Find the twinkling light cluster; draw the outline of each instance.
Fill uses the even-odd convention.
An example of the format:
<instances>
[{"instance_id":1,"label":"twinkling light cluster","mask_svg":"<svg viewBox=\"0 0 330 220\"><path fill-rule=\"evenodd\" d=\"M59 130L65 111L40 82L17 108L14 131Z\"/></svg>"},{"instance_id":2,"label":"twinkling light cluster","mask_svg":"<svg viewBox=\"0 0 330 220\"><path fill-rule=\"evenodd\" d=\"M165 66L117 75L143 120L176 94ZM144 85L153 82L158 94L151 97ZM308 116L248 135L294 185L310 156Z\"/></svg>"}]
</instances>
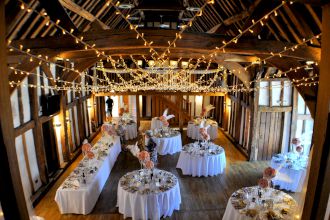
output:
<instances>
[{"instance_id":1,"label":"twinkling light cluster","mask_svg":"<svg viewBox=\"0 0 330 220\"><path fill-rule=\"evenodd\" d=\"M47 87L57 90L90 91L95 92L158 91L204 92L229 92L236 91L249 92L254 91L260 87L251 88L252 84L271 78L279 78L285 76L290 72L295 72L303 68L312 66L308 64L301 66L293 67L287 71L278 73L274 75L233 86L225 86L214 83L220 80L223 75L232 73L239 74L241 70L235 70L229 71L219 64L217 69L211 69L211 64L215 61L214 57L220 52L226 53L225 48L230 44L237 43L240 37L249 32L253 34L253 27L258 24L264 26L269 16L277 15L277 11L288 2L282 0L282 3L257 21L252 20L252 25L244 30L239 30L239 34L227 42L223 41L221 46L217 47L208 57L203 56L194 60L192 58L188 60L186 69L182 68L172 67L167 64L171 61L169 57L171 48L176 46L176 42L183 37L183 33L188 27L192 26L193 22L197 17L202 16L203 11L208 4L213 4L215 0L207 0L200 9L186 25L182 26L180 31L176 33L174 40L168 42L168 46L164 52L160 54L153 48L153 41L149 41L145 38L144 33L140 33L137 26L132 24L129 20L130 13L125 15L120 11L119 6L120 2L114 3L108 0L107 5L113 5L118 15L122 16L129 25L130 29L137 33L137 39L143 39L144 45L148 48L155 65L149 65L149 69L145 69L140 66L138 60L132 55L129 56L135 65L134 69L128 67L124 58L121 56L116 60L111 56L104 53L106 52L97 49L96 45L85 42L83 36L76 36L73 29L68 31L60 25L60 20L52 21L46 13L38 11L29 7L23 0L18 0L21 4L21 9L30 13L32 12L36 13L47 20L48 25L52 24L65 35L71 36L75 41L79 45L85 50L90 50L95 51L95 55L100 58L99 66L94 70L103 73L104 79L97 77L97 74L90 75L80 71L71 66L67 67L52 61L46 56L33 54L29 48L25 48L24 45L13 46L9 40L8 47L10 51L17 51L28 56L31 62L39 62L39 65L45 63L49 65L52 64L68 72L72 71L82 77L88 77L92 79L94 85L84 84L77 84L59 79L46 78L53 81L56 85ZM285 48L279 52L270 52L270 56L258 61L261 63L266 63L266 61L276 56L280 57L285 56L287 52L296 50L297 48L321 37L321 33L308 39L304 39L299 43L290 47ZM316 74L307 78L297 79L293 79L293 85L298 86L316 86L318 82ZM24 75L34 74L40 77L46 77L42 74L32 73L11 67L14 73ZM10 86L20 85L37 88L39 85L24 84L20 81L11 81ZM103 61L111 62L113 69L108 72L103 65ZM120 82L115 82L109 78L108 73L116 75ZM122 73L128 73L131 80L124 80ZM203 63L207 66L204 70L197 69ZM192 81L192 75L197 72L198 76ZM149 60L143 55L144 62L149 63ZM176 62L178 64L182 60L181 56ZM245 67L246 71L252 64ZM214 74L210 77L206 77L210 74Z\"/></svg>"}]
</instances>

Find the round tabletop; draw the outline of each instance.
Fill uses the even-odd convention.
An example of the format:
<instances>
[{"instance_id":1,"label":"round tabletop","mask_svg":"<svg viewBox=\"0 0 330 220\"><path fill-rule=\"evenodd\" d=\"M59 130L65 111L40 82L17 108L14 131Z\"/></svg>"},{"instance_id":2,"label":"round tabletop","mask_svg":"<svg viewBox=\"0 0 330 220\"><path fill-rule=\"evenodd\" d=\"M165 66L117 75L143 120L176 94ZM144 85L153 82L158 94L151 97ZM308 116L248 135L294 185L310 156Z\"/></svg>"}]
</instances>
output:
<instances>
[{"instance_id":1,"label":"round tabletop","mask_svg":"<svg viewBox=\"0 0 330 220\"><path fill-rule=\"evenodd\" d=\"M168 131L165 132L161 130L155 129L156 130L151 130L145 131L152 135L151 136L151 137L156 144L157 145L156 147L158 154L162 155L171 154L171 155L175 153L180 152L182 149L182 145L181 134L180 132L171 130L167 132ZM147 144L149 139L146 135L145 142Z\"/></svg>"},{"instance_id":2,"label":"round tabletop","mask_svg":"<svg viewBox=\"0 0 330 220\"><path fill-rule=\"evenodd\" d=\"M119 210L124 216L124 218L131 217L134 219L159 219L163 216L164 217L171 216L174 210L179 210L181 202L181 197L179 183L177 177L172 173L162 170L155 169L153 170L142 169L133 171L126 174L119 180L118 188L117 203Z\"/></svg>"},{"instance_id":3,"label":"round tabletop","mask_svg":"<svg viewBox=\"0 0 330 220\"><path fill-rule=\"evenodd\" d=\"M297 204L295 200L289 195L279 190L271 188L265 189L260 189L257 185L252 187L246 187L238 190L232 194L228 201L223 220L235 220L258 219L282 219L286 220L293 219L296 213L297 208Z\"/></svg>"},{"instance_id":4,"label":"round tabletop","mask_svg":"<svg viewBox=\"0 0 330 220\"><path fill-rule=\"evenodd\" d=\"M177 165L177 168L181 168L183 175L192 175L193 177L198 176L198 177L203 176L212 176L217 175L224 172L226 165L226 161L225 152L223 148L211 142L207 143L207 142L195 142L183 146L183 150L181 151Z\"/></svg>"}]
</instances>

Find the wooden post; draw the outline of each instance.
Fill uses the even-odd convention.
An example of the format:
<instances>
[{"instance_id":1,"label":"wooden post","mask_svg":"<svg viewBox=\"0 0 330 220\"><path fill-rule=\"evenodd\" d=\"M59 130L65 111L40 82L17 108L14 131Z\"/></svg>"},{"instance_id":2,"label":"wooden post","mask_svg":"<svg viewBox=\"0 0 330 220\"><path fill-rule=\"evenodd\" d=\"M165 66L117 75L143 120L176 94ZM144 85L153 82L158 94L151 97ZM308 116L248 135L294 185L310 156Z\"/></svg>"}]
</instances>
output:
<instances>
[{"instance_id":1,"label":"wooden post","mask_svg":"<svg viewBox=\"0 0 330 220\"><path fill-rule=\"evenodd\" d=\"M40 123L39 116L38 99L38 95L37 88L29 88L29 94L31 110L31 116L35 123L35 126L33 130L33 134L36 154L39 172L40 177L41 181L44 185L48 183L48 177L46 159L43 143L42 124ZM35 75L29 75L28 80L29 84L36 85L37 83L37 76Z\"/></svg>"},{"instance_id":2,"label":"wooden post","mask_svg":"<svg viewBox=\"0 0 330 220\"><path fill-rule=\"evenodd\" d=\"M179 97L178 95L179 110L179 128L182 133L183 130L183 125L184 121L183 114L183 97L181 94Z\"/></svg>"},{"instance_id":3,"label":"wooden post","mask_svg":"<svg viewBox=\"0 0 330 220\"><path fill-rule=\"evenodd\" d=\"M317 102L313 136L314 144L312 152L312 156L310 170L313 173L310 173L308 183L304 207L302 217L303 220L312 219L324 219L330 190L330 175L328 170L330 165L329 148L330 136L329 138L330 128L329 118L330 110L330 89L329 85L330 81L330 63L328 59L330 55L330 3L323 6L322 21L322 43L320 72Z\"/></svg>"},{"instance_id":4,"label":"wooden post","mask_svg":"<svg viewBox=\"0 0 330 220\"><path fill-rule=\"evenodd\" d=\"M7 193L13 189L14 195L8 195L3 198L2 204L4 211L6 220L7 219L6 215L8 212L8 216L16 216L23 220L29 220L29 215L28 211L20 174L19 166L15 144L14 128L13 124L13 120L10 97L9 88L7 60L7 52L6 54L7 46L5 36L6 36L5 1L0 1L0 71L1 75L0 86L0 122L2 134L3 144L0 144L0 148L6 148L0 151L2 152L6 152L7 155L3 155L4 157L7 156L8 162L7 164L9 168L11 179L3 179L4 184L11 182L14 184L9 187ZM19 215L14 215L17 213ZM14 212L16 213L9 213Z\"/></svg>"},{"instance_id":5,"label":"wooden post","mask_svg":"<svg viewBox=\"0 0 330 220\"><path fill-rule=\"evenodd\" d=\"M61 141L63 158L64 162L68 162L70 158L69 146L67 129L66 116L66 96L64 92L62 92L60 96L60 116L59 114L61 125L62 123L61 130Z\"/></svg>"},{"instance_id":6,"label":"wooden post","mask_svg":"<svg viewBox=\"0 0 330 220\"><path fill-rule=\"evenodd\" d=\"M140 126L140 108L139 95L136 95L136 109L137 123L137 128L141 127Z\"/></svg>"}]
</instances>

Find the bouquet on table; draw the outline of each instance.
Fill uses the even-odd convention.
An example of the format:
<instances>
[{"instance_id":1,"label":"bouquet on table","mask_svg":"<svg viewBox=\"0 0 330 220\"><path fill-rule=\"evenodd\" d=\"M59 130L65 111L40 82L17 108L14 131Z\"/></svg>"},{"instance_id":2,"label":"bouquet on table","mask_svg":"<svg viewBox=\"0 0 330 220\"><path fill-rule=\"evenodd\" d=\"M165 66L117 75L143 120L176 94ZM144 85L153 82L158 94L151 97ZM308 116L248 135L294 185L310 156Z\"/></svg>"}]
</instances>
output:
<instances>
[{"instance_id":1,"label":"bouquet on table","mask_svg":"<svg viewBox=\"0 0 330 220\"><path fill-rule=\"evenodd\" d=\"M168 127L169 125L169 124L168 120L175 117L173 114L169 115L168 114L168 109L169 108L165 109L162 116L158 117L158 121L159 119L162 123L163 128L164 127Z\"/></svg>"},{"instance_id":2,"label":"bouquet on table","mask_svg":"<svg viewBox=\"0 0 330 220\"><path fill-rule=\"evenodd\" d=\"M263 178L259 179L258 184L259 187L263 189L267 189L267 188L272 186L271 180L276 176L276 172L277 172L274 168L270 167L268 167L264 169L263 174Z\"/></svg>"},{"instance_id":3,"label":"bouquet on table","mask_svg":"<svg viewBox=\"0 0 330 220\"><path fill-rule=\"evenodd\" d=\"M113 126L111 125L113 124L103 124L101 127L102 136L108 135L109 136L113 136L117 135L115 130Z\"/></svg>"},{"instance_id":4,"label":"bouquet on table","mask_svg":"<svg viewBox=\"0 0 330 220\"><path fill-rule=\"evenodd\" d=\"M139 147L137 146L138 142L137 141L135 145L128 145L127 147L135 157L137 157L140 163L141 167L141 169L145 168L148 169L152 169L154 168L154 164L150 159L150 154L146 151L140 151Z\"/></svg>"},{"instance_id":5,"label":"bouquet on table","mask_svg":"<svg viewBox=\"0 0 330 220\"><path fill-rule=\"evenodd\" d=\"M83 156L88 159L88 167L90 167L90 161L95 158L95 155L93 151L92 152L92 147L90 143L89 144L87 139L86 138L83 142L82 149Z\"/></svg>"},{"instance_id":6,"label":"bouquet on table","mask_svg":"<svg viewBox=\"0 0 330 220\"><path fill-rule=\"evenodd\" d=\"M203 119L200 124L199 128L199 132L201 137L204 142L206 142L210 140L210 136L207 132L207 130L210 126L211 125L206 125L205 120L206 119Z\"/></svg>"},{"instance_id":7,"label":"bouquet on table","mask_svg":"<svg viewBox=\"0 0 330 220\"><path fill-rule=\"evenodd\" d=\"M205 107L203 107L201 112L200 117L203 119L207 117L208 112L215 108L213 105L210 104Z\"/></svg>"}]
</instances>

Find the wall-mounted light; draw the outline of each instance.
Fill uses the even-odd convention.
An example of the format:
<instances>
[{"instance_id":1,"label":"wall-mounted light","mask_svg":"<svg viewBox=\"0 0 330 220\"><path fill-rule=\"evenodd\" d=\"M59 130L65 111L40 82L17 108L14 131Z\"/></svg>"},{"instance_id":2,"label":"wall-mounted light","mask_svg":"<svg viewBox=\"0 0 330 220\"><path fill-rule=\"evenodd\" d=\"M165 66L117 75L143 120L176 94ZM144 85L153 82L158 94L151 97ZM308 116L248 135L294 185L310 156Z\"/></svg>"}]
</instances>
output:
<instances>
[{"instance_id":1,"label":"wall-mounted light","mask_svg":"<svg viewBox=\"0 0 330 220\"><path fill-rule=\"evenodd\" d=\"M53 126L57 127L61 127L61 123L57 122L53 124L55 125Z\"/></svg>"},{"instance_id":2,"label":"wall-mounted light","mask_svg":"<svg viewBox=\"0 0 330 220\"><path fill-rule=\"evenodd\" d=\"M88 105L87 108L89 108L89 109L93 107L90 105Z\"/></svg>"}]
</instances>

